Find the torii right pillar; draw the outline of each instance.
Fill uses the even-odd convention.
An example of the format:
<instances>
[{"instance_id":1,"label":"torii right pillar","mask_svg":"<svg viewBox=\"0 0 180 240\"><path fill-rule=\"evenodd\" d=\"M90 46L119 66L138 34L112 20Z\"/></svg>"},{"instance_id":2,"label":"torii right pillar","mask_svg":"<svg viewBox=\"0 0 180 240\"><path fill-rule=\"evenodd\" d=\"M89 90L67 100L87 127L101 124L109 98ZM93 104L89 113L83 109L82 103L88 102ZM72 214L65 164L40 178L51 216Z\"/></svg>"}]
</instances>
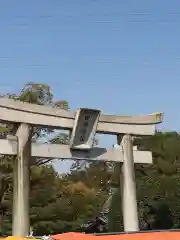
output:
<instances>
[{"instance_id":1,"label":"torii right pillar","mask_svg":"<svg viewBox=\"0 0 180 240\"><path fill-rule=\"evenodd\" d=\"M121 144L124 156L124 160L121 169L121 176L122 202L123 222L124 227L124 231L127 232L138 231L139 229L138 211L137 206L136 190L135 173L134 168L133 147L133 141L132 136L129 135L125 135L122 140Z\"/></svg>"}]
</instances>

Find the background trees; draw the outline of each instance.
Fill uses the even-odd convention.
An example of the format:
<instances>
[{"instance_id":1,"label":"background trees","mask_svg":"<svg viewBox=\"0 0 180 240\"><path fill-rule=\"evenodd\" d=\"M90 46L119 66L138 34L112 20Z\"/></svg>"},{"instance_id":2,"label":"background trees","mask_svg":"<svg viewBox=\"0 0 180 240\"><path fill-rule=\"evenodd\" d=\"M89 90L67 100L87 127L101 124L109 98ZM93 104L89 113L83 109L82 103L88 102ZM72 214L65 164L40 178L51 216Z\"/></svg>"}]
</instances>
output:
<instances>
[{"instance_id":1,"label":"background trees","mask_svg":"<svg viewBox=\"0 0 180 240\"><path fill-rule=\"evenodd\" d=\"M70 172L64 175L59 175L55 170L51 162L47 163L47 159L40 159L36 158L37 165L31 166L30 193L30 209L31 225L37 235L48 234L70 231L79 231L80 225L88 222L88 221L97 217L102 210L105 202L112 195L112 200L109 208L108 221L109 231L122 231L122 219L120 189L120 164L110 164L99 162L90 162L86 165L74 164ZM136 165L136 174L137 192L140 223L141 229L155 229L176 228L180 228L180 205L179 201L180 195L180 135L176 132L157 132L155 136L136 138L135 143L139 149L151 150L153 153L153 165ZM11 230L12 216L12 168L13 158L0 155L0 230L2 234L10 234ZM7 97L42 105L44 104L59 108L69 109L68 101L54 101L53 94L49 86L35 83L27 83L17 95L13 94L6 94ZM44 128L34 128L33 141L43 140L67 145L68 139L67 133L57 131ZM5 138L7 134L11 134L14 130L12 124L0 124L0 137Z\"/></svg>"},{"instance_id":2,"label":"background trees","mask_svg":"<svg viewBox=\"0 0 180 240\"><path fill-rule=\"evenodd\" d=\"M103 198L98 189L89 187L80 180L73 182L70 178L70 174L61 177L54 169L51 163L42 166L43 163L48 163L47 159L36 158L37 165L31 166L30 183L31 187L30 198L30 209L31 225L35 233L39 235L65 231L75 231L87 219L89 219L98 208L98 203ZM12 177L13 157L0 155L0 230L2 234L10 234L11 230L12 216ZM62 108L68 111L68 102L64 100L54 101L52 92L49 86L43 84L33 83L27 83L18 94L10 94L8 93L1 96L30 103L42 105L51 105L55 108ZM43 141L63 144L67 144L68 140L68 134L65 132L60 132L55 129L51 130L46 128L34 128L33 137L33 141ZM1 123L0 128L0 137L5 138L8 134L12 134L14 131L13 125ZM75 164L76 167L79 164Z\"/></svg>"}]
</instances>

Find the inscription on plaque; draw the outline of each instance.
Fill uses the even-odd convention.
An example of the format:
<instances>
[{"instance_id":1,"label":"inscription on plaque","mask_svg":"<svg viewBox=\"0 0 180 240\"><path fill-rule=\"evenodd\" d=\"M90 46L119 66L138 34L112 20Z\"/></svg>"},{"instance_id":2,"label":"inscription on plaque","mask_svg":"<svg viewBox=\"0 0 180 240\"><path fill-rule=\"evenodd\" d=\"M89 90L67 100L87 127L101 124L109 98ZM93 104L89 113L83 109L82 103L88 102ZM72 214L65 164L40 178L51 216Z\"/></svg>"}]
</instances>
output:
<instances>
[{"instance_id":1,"label":"inscription on plaque","mask_svg":"<svg viewBox=\"0 0 180 240\"><path fill-rule=\"evenodd\" d=\"M85 115L84 117L84 121L82 125L82 127L80 131L81 135L80 136L80 141L83 142L85 141L85 137L88 129L89 123L91 121L91 117L89 115Z\"/></svg>"},{"instance_id":2,"label":"inscription on plaque","mask_svg":"<svg viewBox=\"0 0 180 240\"><path fill-rule=\"evenodd\" d=\"M78 113L77 114L75 122L75 127L74 125L71 141L71 148L78 149L88 149L92 148L93 143L97 125L100 113L100 111L99 110L87 109L79 109Z\"/></svg>"}]
</instances>

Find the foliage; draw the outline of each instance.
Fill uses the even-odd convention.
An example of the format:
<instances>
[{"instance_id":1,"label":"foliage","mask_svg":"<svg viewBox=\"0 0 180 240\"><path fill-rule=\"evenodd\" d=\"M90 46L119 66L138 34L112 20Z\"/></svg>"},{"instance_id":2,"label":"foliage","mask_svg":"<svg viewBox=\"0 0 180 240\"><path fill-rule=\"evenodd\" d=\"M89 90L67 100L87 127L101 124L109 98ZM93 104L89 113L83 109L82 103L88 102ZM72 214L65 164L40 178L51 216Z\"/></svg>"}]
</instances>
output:
<instances>
[{"instance_id":1,"label":"foliage","mask_svg":"<svg viewBox=\"0 0 180 240\"><path fill-rule=\"evenodd\" d=\"M31 181L31 224L34 229L37 235L48 234L52 233L76 230L87 218L91 217L98 201L98 196L96 191L87 187L84 183L80 182L74 183L67 180L66 175L63 178L56 173L51 165L43 165L38 168L38 170L35 166L35 172L32 168Z\"/></svg>"},{"instance_id":2,"label":"foliage","mask_svg":"<svg viewBox=\"0 0 180 240\"><path fill-rule=\"evenodd\" d=\"M31 226L37 235L49 234L57 232L70 231L75 230L88 219L92 217L99 207L102 200L105 196L99 192L99 189L95 188L91 188L80 180L77 182L72 182L69 176L59 176L51 164L45 165L40 165L48 160L36 158L37 166L31 166L30 183L30 210ZM12 183L13 158L9 156L0 156L0 171L1 175L0 182L0 231L3 235L11 232L12 218L12 192L13 188ZM43 84L33 83L27 83L22 89L19 94L8 94L1 96L34 104L45 105L50 105L57 108L69 109L67 101L53 101L53 95L49 86ZM52 143L67 144L68 142L68 134L45 128L34 128L33 139L35 142L43 137ZM17 128L10 124L1 123L0 128L1 138L5 138L9 134L14 134Z\"/></svg>"},{"instance_id":3,"label":"foliage","mask_svg":"<svg viewBox=\"0 0 180 240\"><path fill-rule=\"evenodd\" d=\"M110 190L115 189L108 215L108 223L109 231L122 231L123 228L122 223L121 198L120 189L120 164L97 162L92 161L84 164L84 162L76 163L69 173L61 176L55 171L52 164L46 164L42 165L47 159L37 159L38 165L31 166L30 173L30 211L31 225L37 235L49 234L70 231L78 231L80 226L97 217L102 211L104 205L109 195ZM176 132L157 132L155 136L145 137L139 137L134 140L134 145L138 146L138 149L152 151L153 155L153 164L149 165L139 164L135 166L136 172L137 194L140 224L141 229L159 229L180 228L180 205L179 201L180 195L180 135ZM12 180L13 158L8 156L0 156L0 231L4 234L10 234L12 219ZM19 94L6 94L7 97L36 104L43 104L68 110L68 103L64 101L55 102L50 87L46 85L34 83L28 83L22 89ZM46 128L34 128L33 138L35 142L44 136L50 142L64 144L68 144L68 134L51 130ZM12 134L16 129L10 124L0 124L0 138L5 138L7 134Z\"/></svg>"},{"instance_id":4,"label":"foliage","mask_svg":"<svg viewBox=\"0 0 180 240\"><path fill-rule=\"evenodd\" d=\"M11 225L11 209L8 208L7 205L13 205L8 202L12 200L12 179L13 157L0 155L0 176L1 174L0 181L0 231L3 232L2 228L6 230L3 231L7 231L6 227L3 226L5 221L8 223L4 225ZM44 84L34 83L30 82L25 85L18 94L9 94L1 95L1 97L7 97L11 99L18 100L34 104L45 105L51 105L57 108L62 108L68 110L68 101L53 101L53 95L49 86ZM0 123L0 138L6 138L7 134L14 134L18 126L13 125L8 123ZM42 137L47 137L51 133L52 135L53 131L45 128L34 128L33 136L33 140L36 141ZM45 159L41 159L37 158L37 163L41 163L47 160ZM61 134L58 135L61 136Z\"/></svg>"},{"instance_id":5,"label":"foliage","mask_svg":"<svg viewBox=\"0 0 180 240\"><path fill-rule=\"evenodd\" d=\"M159 208L166 205L170 210L169 214L166 214L162 219L168 222L171 214L173 219L173 227L180 226L180 216L179 193L179 184L180 156L180 135L175 132L169 132L165 133L157 132L155 136L138 139L136 139L135 144L137 144L140 149L151 150L153 153L153 165L146 166L142 167L145 176L141 176L137 181L138 197L139 201L147 203L155 208ZM156 218L159 223L159 215L163 212L157 209L156 213ZM161 224L158 225L161 226Z\"/></svg>"}]
</instances>

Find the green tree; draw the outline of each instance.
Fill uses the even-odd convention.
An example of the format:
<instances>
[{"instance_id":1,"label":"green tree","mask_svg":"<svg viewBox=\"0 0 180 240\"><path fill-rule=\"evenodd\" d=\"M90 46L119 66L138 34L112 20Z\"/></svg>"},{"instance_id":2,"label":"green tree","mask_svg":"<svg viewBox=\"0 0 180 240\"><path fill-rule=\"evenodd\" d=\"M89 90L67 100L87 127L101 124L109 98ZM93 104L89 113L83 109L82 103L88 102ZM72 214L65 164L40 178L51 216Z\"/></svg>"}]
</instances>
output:
<instances>
[{"instance_id":1,"label":"green tree","mask_svg":"<svg viewBox=\"0 0 180 240\"><path fill-rule=\"evenodd\" d=\"M6 226L4 226L4 223L7 222L5 225L11 226L12 219L11 218L11 210L7 206L12 205L8 202L11 201L10 195L12 199L12 172L13 156L4 156L0 155L0 174L1 172L0 182L0 230L2 234L7 231ZM31 82L24 85L24 86L18 94L2 94L1 97L7 97L16 100L18 100L35 104L44 105L51 105L57 108L63 108L68 110L68 101L53 101L53 95L51 90L49 86L44 84L34 83ZM14 125L9 123L0 123L0 138L6 138L7 134L13 134L18 127ZM33 137L34 141L38 140L39 138L48 136L49 134L54 132L52 130L45 128L39 128L35 127ZM48 159L41 159L37 158L37 163L42 163Z\"/></svg>"},{"instance_id":2,"label":"green tree","mask_svg":"<svg viewBox=\"0 0 180 240\"><path fill-rule=\"evenodd\" d=\"M66 176L59 176L54 170L51 165L47 166L40 166L36 171L31 174L31 216L31 224L34 229L37 235L49 234L58 233L56 232L76 231L80 228L81 224L86 223L88 219L92 217L97 208L101 197L96 190L90 188L81 182L72 182L67 180Z\"/></svg>"},{"instance_id":3,"label":"green tree","mask_svg":"<svg viewBox=\"0 0 180 240\"><path fill-rule=\"evenodd\" d=\"M51 164L41 165L44 163L48 163L47 159L36 158L37 166L31 166L30 171L30 213L31 225L34 229L35 233L39 235L57 233L55 232L74 231L79 228L80 225L88 220L96 211L99 205L102 201L101 193L98 188L93 188L89 185L85 183L82 183L81 179L78 181L72 182L69 175L59 176ZM0 179L0 187L1 219L1 232L4 234L10 233L12 220L11 218L12 206L12 178L13 158L10 156L0 156L1 163L0 168L2 179ZM43 84L31 83L27 83L18 94L7 94L3 96L13 99L40 105L50 105L57 108L62 108L68 111L68 105L67 101L54 101L52 92L49 86ZM47 128L35 127L33 135L33 141L36 141L42 138L42 137L53 143L66 144L68 143L68 136L66 133L54 131ZM6 138L7 134L13 134L16 129L12 124L2 124L0 130L1 138ZM75 174L71 171L71 175Z\"/></svg>"},{"instance_id":4,"label":"green tree","mask_svg":"<svg viewBox=\"0 0 180 240\"><path fill-rule=\"evenodd\" d=\"M158 222L163 221L162 212L157 208L162 208L164 205L164 200L169 209L170 209L173 221L173 227L177 227L180 226L180 214L179 193L179 182L180 176L179 172L180 160L180 137L178 133L174 132L158 132L153 136L149 137L137 138L135 142L139 149L144 150L148 150L152 151L153 155L153 164L148 166L144 165L136 166L137 171L140 167L141 174L137 175L137 181L138 199L141 204L141 208L145 208L144 207L143 203L154 207L154 209L157 209L155 214L156 216L153 220L158 219ZM163 225L163 223L158 223L159 227ZM142 216L141 222L143 218Z\"/></svg>"},{"instance_id":5,"label":"green tree","mask_svg":"<svg viewBox=\"0 0 180 240\"><path fill-rule=\"evenodd\" d=\"M105 202L109 197L109 193L112 188L117 190L113 196L108 219L109 231L122 231L122 220L120 188L120 164L97 162L76 162L69 173L61 176L56 172L51 164L44 164L50 160L37 158L37 165L30 168L31 173L30 212L31 224L35 231L39 235L70 231L78 231L80 225L97 216L101 212ZM179 202L180 194L180 135L176 132L157 132L154 136L146 137L137 137L133 143L141 150L150 150L153 154L153 164L149 165L141 164L135 165L136 175L138 206L141 229L180 228L180 206ZM3 234L7 233L10 234L12 218L12 178L13 158L9 156L0 156L0 230ZM68 111L68 105L67 101L54 101L53 94L49 86L43 84L31 83L27 83L18 94L6 94L6 97L35 104L44 105L50 105L57 108L63 108ZM60 132L46 128L34 128L33 139L35 141L44 138L53 143L67 144L70 136L65 132ZM0 124L0 138L6 138L7 134L13 134L17 127L10 124Z\"/></svg>"}]
</instances>

